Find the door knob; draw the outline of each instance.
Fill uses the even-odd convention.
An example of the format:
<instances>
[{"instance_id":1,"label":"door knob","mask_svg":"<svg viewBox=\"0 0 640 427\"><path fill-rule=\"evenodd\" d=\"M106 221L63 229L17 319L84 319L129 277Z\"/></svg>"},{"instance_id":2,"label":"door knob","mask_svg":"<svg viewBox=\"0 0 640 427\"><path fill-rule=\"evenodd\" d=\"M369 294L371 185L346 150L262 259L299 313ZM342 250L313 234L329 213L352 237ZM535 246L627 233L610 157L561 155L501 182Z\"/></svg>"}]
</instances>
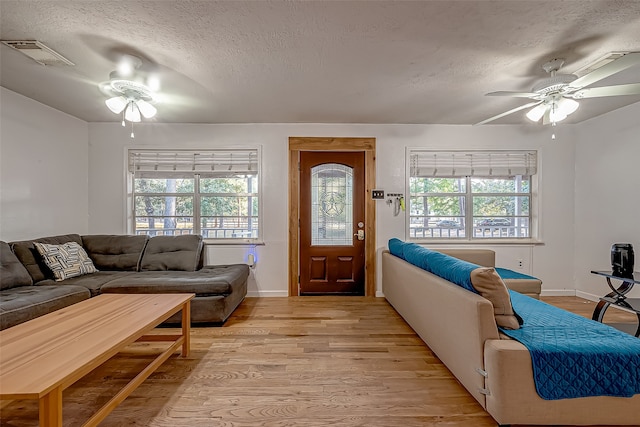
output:
<instances>
[{"instance_id":1,"label":"door knob","mask_svg":"<svg viewBox=\"0 0 640 427\"><path fill-rule=\"evenodd\" d=\"M365 239L365 237L364 230L358 230L356 234L353 235L357 237L357 239L361 241Z\"/></svg>"}]
</instances>

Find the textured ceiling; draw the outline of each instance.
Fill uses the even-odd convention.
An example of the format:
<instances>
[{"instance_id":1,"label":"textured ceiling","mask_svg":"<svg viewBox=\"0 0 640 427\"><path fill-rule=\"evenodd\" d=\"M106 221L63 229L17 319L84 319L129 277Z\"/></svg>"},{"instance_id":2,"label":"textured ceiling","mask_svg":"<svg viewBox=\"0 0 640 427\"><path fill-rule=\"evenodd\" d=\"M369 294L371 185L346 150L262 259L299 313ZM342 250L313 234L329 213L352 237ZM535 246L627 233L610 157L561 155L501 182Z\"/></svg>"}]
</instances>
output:
<instances>
[{"instance_id":1,"label":"textured ceiling","mask_svg":"<svg viewBox=\"0 0 640 427\"><path fill-rule=\"evenodd\" d=\"M404 123L471 124L528 102L524 99L485 97L486 92L502 90L528 91L545 74L540 65L553 58L566 58L563 72L572 72L612 51L640 51L640 1L216 1L12 1L0 0L0 35L3 40L37 39L74 62L75 66L42 66L3 44L0 51L0 85L88 122L119 121L105 106L98 84L107 80L123 53L141 56L144 70L159 73L162 85L156 122L205 123ZM566 121L575 123L640 100L637 95L583 100L580 109ZM640 65L599 82L595 86L640 82ZM493 123L527 123L523 111Z\"/></svg>"}]
</instances>

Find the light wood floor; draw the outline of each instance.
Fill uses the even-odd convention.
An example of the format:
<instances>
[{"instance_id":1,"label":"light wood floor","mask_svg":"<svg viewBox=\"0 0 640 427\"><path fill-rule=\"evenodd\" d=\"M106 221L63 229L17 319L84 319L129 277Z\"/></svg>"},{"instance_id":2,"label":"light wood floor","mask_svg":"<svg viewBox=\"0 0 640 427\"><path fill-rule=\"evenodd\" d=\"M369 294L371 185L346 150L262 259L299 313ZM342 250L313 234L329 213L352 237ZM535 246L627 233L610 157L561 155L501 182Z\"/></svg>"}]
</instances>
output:
<instances>
[{"instance_id":1,"label":"light wood floor","mask_svg":"<svg viewBox=\"0 0 640 427\"><path fill-rule=\"evenodd\" d=\"M105 419L101 426L358 426L496 426L495 422L464 389L383 298L345 297L299 297L295 298L247 298L223 327L192 328L192 355L186 359L172 357ZM154 343L136 345L109 361L66 390L63 397L65 426L79 426L149 362ZM0 421L1 426L37 426L38 410L36 401L3 402ZM590 318L596 303L573 297L548 297L546 301ZM610 309L605 320L634 322L635 316Z\"/></svg>"}]
</instances>

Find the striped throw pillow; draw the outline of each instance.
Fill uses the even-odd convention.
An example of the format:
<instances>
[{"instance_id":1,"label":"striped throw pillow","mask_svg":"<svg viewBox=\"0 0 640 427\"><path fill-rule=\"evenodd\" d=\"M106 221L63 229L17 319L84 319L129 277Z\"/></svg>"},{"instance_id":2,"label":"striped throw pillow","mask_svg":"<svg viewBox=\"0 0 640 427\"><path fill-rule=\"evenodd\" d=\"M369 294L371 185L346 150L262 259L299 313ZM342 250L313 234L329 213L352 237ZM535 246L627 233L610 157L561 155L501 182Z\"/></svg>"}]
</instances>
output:
<instances>
[{"instance_id":1,"label":"striped throw pillow","mask_svg":"<svg viewBox=\"0 0 640 427\"><path fill-rule=\"evenodd\" d=\"M60 245L55 245L33 242L36 248L42 257L45 263L53 273L56 281L61 281L69 278L97 272L98 271L84 249L77 242L71 242Z\"/></svg>"}]
</instances>

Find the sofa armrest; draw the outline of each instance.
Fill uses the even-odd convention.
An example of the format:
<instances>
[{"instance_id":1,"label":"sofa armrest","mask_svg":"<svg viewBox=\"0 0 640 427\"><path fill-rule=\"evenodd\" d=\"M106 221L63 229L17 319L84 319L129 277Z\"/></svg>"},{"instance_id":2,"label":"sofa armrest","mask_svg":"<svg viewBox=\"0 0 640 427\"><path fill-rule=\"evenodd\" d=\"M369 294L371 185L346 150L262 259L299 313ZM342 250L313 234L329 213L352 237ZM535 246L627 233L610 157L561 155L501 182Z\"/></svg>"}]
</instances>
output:
<instances>
[{"instance_id":1,"label":"sofa armrest","mask_svg":"<svg viewBox=\"0 0 640 427\"><path fill-rule=\"evenodd\" d=\"M501 340L486 340L484 352L486 377L486 385L489 393L486 397L486 410L499 424L582 425L637 425L640 403L640 394L629 398L603 396L553 400L544 400L538 395L533 378L532 361L528 349L519 342L509 339Z\"/></svg>"}]
</instances>

